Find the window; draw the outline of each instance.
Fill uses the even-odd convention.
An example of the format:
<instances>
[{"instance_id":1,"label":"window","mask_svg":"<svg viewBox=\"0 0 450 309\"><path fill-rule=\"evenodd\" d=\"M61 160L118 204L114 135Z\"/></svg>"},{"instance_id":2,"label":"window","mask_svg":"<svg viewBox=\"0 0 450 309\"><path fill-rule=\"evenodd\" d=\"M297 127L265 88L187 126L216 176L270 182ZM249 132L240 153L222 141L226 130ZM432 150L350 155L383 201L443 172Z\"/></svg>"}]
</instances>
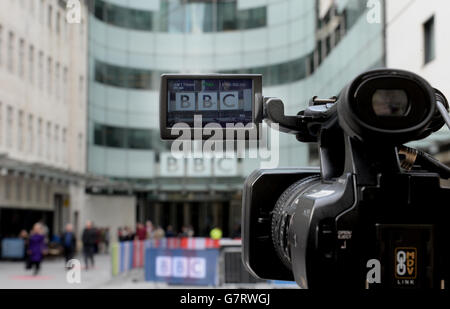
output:
<instances>
[{"instance_id":1,"label":"window","mask_svg":"<svg viewBox=\"0 0 450 309\"><path fill-rule=\"evenodd\" d=\"M45 5L44 0L41 0L40 2L39 15L39 19L41 24L44 24L45 16Z\"/></svg>"},{"instance_id":2,"label":"window","mask_svg":"<svg viewBox=\"0 0 450 309\"><path fill-rule=\"evenodd\" d=\"M0 24L0 66L2 66L3 58L3 28Z\"/></svg>"},{"instance_id":3,"label":"window","mask_svg":"<svg viewBox=\"0 0 450 309\"><path fill-rule=\"evenodd\" d=\"M11 32L9 32L8 49L8 54L7 61L8 71L11 73L15 72L14 71L14 34Z\"/></svg>"},{"instance_id":4,"label":"window","mask_svg":"<svg viewBox=\"0 0 450 309\"><path fill-rule=\"evenodd\" d=\"M50 203L51 191L51 187L48 183L46 186L45 200L47 204Z\"/></svg>"},{"instance_id":5,"label":"window","mask_svg":"<svg viewBox=\"0 0 450 309\"><path fill-rule=\"evenodd\" d=\"M67 153L66 149L67 145L67 129L63 128L62 133L62 147L61 158L63 162L63 163L67 163Z\"/></svg>"},{"instance_id":6,"label":"window","mask_svg":"<svg viewBox=\"0 0 450 309\"><path fill-rule=\"evenodd\" d=\"M33 153L34 141L33 122L34 120L33 115L30 114L28 117L28 139L27 137L28 143L28 153L31 154Z\"/></svg>"},{"instance_id":7,"label":"window","mask_svg":"<svg viewBox=\"0 0 450 309\"><path fill-rule=\"evenodd\" d=\"M151 147L151 132L150 130L140 129L128 129L127 132L127 143L126 148L133 149L150 149Z\"/></svg>"},{"instance_id":8,"label":"window","mask_svg":"<svg viewBox=\"0 0 450 309\"><path fill-rule=\"evenodd\" d=\"M177 33L195 33L219 31L228 31L242 29L249 29L267 26L267 7L260 7L238 11L237 0L227 0L207 1L203 0L187 1L183 0L161 1L160 11L156 12L142 10L132 9L120 6L100 0L96 0L93 10L93 14L96 18L114 26L137 30L166 32Z\"/></svg>"},{"instance_id":9,"label":"window","mask_svg":"<svg viewBox=\"0 0 450 309\"><path fill-rule=\"evenodd\" d=\"M55 162L59 162L59 153L60 149L59 140L59 126L57 125L55 125L54 132L54 156Z\"/></svg>"},{"instance_id":10,"label":"window","mask_svg":"<svg viewBox=\"0 0 450 309\"><path fill-rule=\"evenodd\" d=\"M83 134L79 133L78 136L78 152L79 150L78 157L78 165L80 169L83 169L83 165L84 151Z\"/></svg>"},{"instance_id":11,"label":"window","mask_svg":"<svg viewBox=\"0 0 450 309\"><path fill-rule=\"evenodd\" d=\"M55 26L56 24L56 32L59 36L60 32L60 21L61 15L59 11L58 11L56 15Z\"/></svg>"},{"instance_id":12,"label":"window","mask_svg":"<svg viewBox=\"0 0 450 309\"><path fill-rule=\"evenodd\" d=\"M3 122L4 124L3 115L3 105L1 101L0 103L0 147L1 147L3 140L3 135L2 137L3 131Z\"/></svg>"},{"instance_id":13,"label":"window","mask_svg":"<svg viewBox=\"0 0 450 309\"><path fill-rule=\"evenodd\" d=\"M57 63L55 69L55 82L56 96L59 100L60 96L60 65L61 64Z\"/></svg>"},{"instance_id":14,"label":"window","mask_svg":"<svg viewBox=\"0 0 450 309\"><path fill-rule=\"evenodd\" d=\"M22 196L22 180L21 178L17 178L16 181L16 201L20 201Z\"/></svg>"},{"instance_id":15,"label":"window","mask_svg":"<svg viewBox=\"0 0 450 309\"><path fill-rule=\"evenodd\" d=\"M65 102L67 98L68 86L68 68L66 67L64 68L63 77L63 90L62 88L63 94L63 102Z\"/></svg>"},{"instance_id":16,"label":"window","mask_svg":"<svg viewBox=\"0 0 450 309\"><path fill-rule=\"evenodd\" d=\"M150 150L150 149L163 151L170 149L169 145L170 144L160 140L158 131L151 129L140 129L132 128L114 127L96 123L94 126L94 144L98 146L118 148L124 148L140 150Z\"/></svg>"},{"instance_id":17,"label":"window","mask_svg":"<svg viewBox=\"0 0 450 309\"><path fill-rule=\"evenodd\" d=\"M30 202L31 202L32 198L32 182L33 181L29 180L27 181L26 182L26 193L27 201Z\"/></svg>"},{"instance_id":18,"label":"window","mask_svg":"<svg viewBox=\"0 0 450 309\"><path fill-rule=\"evenodd\" d=\"M25 51L25 43L23 39L20 39L19 46L19 61L18 65L19 75L23 79L25 75L24 71Z\"/></svg>"},{"instance_id":19,"label":"window","mask_svg":"<svg viewBox=\"0 0 450 309\"><path fill-rule=\"evenodd\" d=\"M23 129L24 119L24 113L23 111L19 111L18 116L18 129L17 134L18 144L18 149L19 151L23 151L24 139L24 133Z\"/></svg>"},{"instance_id":20,"label":"window","mask_svg":"<svg viewBox=\"0 0 450 309\"><path fill-rule=\"evenodd\" d=\"M37 202L41 202L41 182L38 180L36 184L36 200Z\"/></svg>"},{"instance_id":21,"label":"window","mask_svg":"<svg viewBox=\"0 0 450 309\"><path fill-rule=\"evenodd\" d=\"M80 107L84 105L84 89L85 87L84 82L84 78L85 77L81 76L79 78L79 105Z\"/></svg>"},{"instance_id":22,"label":"window","mask_svg":"<svg viewBox=\"0 0 450 309\"><path fill-rule=\"evenodd\" d=\"M43 90L44 88L44 56L42 51L40 51L39 54L39 66L38 71L39 85L39 89Z\"/></svg>"},{"instance_id":23,"label":"window","mask_svg":"<svg viewBox=\"0 0 450 309\"><path fill-rule=\"evenodd\" d=\"M34 81L34 47L31 45L30 44L29 51L29 58L28 56L29 62L28 69L29 81L32 85Z\"/></svg>"},{"instance_id":24,"label":"window","mask_svg":"<svg viewBox=\"0 0 450 309\"><path fill-rule=\"evenodd\" d=\"M38 139L37 144L38 150L37 148L38 156L41 157L43 156L43 120L40 118L38 121Z\"/></svg>"},{"instance_id":25,"label":"window","mask_svg":"<svg viewBox=\"0 0 450 309\"><path fill-rule=\"evenodd\" d=\"M48 56L47 63L47 91L49 95L52 93L52 59L49 57Z\"/></svg>"},{"instance_id":26,"label":"window","mask_svg":"<svg viewBox=\"0 0 450 309\"><path fill-rule=\"evenodd\" d=\"M7 177L3 178L5 179L5 198L6 200L10 200L11 196L11 178L7 176Z\"/></svg>"},{"instance_id":27,"label":"window","mask_svg":"<svg viewBox=\"0 0 450 309\"><path fill-rule=\"evenodd\" d=\"M7 117L6 136L6 144L8 148L12 148L13 142L12 133L13 135L13 108L10 106L8 106L7 113Z\"/></svg>"},{"instance_id":28,"label":"window","mask_svg":"<svg viewBox=\"0 0 450 309\"><path fill-rule=\"evenodd\" d=\"M47 156L46 154L47 159L50 159L51 157L51 142L52 144L51 137L51 123L49 122L47 122L46 135L46 140L47 152Z\"/></svg>"},{"instance_id":29,"label":"window","mask_svg":"<svg viewBox=\"0 0 450 309\"><path fill-rule=\"evenodd\" d=\"M434 16L433 16L425 22L423 26L424 32L424 64L426 64L434 60L435 56L435 29Z\"/></svg>"},{"instance_id":30,"label":"window","mask_svg":"<svg viewBox=\"0 0 450 309\"><path fill-rule=\"evenodd\" d=\"M48 28L51 29L52 27L52 19L53 9L51 5L49 5L48 8L48 13L47 18Z\"/></svg>"}]
</instances>

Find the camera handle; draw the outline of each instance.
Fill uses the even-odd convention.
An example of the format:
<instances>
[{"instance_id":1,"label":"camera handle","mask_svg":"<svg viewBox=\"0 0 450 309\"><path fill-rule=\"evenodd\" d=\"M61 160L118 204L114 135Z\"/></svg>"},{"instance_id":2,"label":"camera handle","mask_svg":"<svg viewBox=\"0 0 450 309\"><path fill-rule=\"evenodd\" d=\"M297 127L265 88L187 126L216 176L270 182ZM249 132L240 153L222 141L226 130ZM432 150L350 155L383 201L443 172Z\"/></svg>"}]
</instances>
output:
<instances>
[{"instance_id":1,"label":"camera handle","mask_svg":"<svg viewBox=\"0 0 450 309\"><path fill-rule=\"evenodd\" d=\"M321 125L328 120L334 115L336 115L336 104L337 98L333 97L329 99L317 99L317 97L313 97L308 107L294 116L287 116L284 112L284 104L280 98L264 97L263 102L263 117L269 126L276 123L280 132L297 135L297 139L302 142L317 142Z\"/></svg>"},{"instance_id":2,"label":"camera handle","mask_svg":"<svg viewBox=\"0 0 450 309\"><path fill-rule=\"evenodd\" d=\"M450 129L450 116L447 109L444 105L444 103L439 100L437 100L436 103L437 107L445 122L448 128Z\"/></svg>"}]
</instances>

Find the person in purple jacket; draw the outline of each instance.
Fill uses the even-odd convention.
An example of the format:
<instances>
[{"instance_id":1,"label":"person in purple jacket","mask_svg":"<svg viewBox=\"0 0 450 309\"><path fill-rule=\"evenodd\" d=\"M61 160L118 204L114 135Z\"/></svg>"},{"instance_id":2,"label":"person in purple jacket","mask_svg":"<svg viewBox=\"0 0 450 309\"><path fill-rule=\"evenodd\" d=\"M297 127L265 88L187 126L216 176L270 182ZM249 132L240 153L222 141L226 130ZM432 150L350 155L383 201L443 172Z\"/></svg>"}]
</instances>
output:
<instances>
[{"instance_id":1,"label":"person in purple jacket","mask_svg":"<svg viewBox=\"0 0 450 309\"><path fill-rule=\"evenodd\" d=\"M43 228L40 223L35 223L30 233L28 248L28 252L30 264L30 268L34 268L34 275L38 275L40 268L40 264L43 258L44 253L46 250L45 238Z\"/></svg>"}]
</instances>

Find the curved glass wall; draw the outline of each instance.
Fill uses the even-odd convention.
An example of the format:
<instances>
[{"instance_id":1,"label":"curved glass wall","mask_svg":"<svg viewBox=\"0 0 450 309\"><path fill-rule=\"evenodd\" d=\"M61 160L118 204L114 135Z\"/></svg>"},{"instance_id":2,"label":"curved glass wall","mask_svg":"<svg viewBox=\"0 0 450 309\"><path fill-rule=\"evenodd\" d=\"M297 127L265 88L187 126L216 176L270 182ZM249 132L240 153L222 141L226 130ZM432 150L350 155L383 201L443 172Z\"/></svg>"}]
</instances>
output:
<instances>
[{"instance_id":1,"label":"curved glass wall","mask_svg":"<svg viewBox=\"0 0 450 309\"><path fill-rule=\"evenodd\" d=\"M96 0L91 2L90 45L90 74L89 117L90 169L105 175L110 175L114 160L130 160L129 164L137 164L131 157L139 152L157 154L168 150L168 143L159 141L158 107L160 74L167 73L205 72L228 73L258 73L263 75L264 94L282 98L285 103L286 113L295 114L304 107L309 98L315 95L326 96L336 95L344 85L360 72L383 64L383 24L369 24L364 16L367 9L363 0L336 1L323 17L319 17L317 0L265 0L263 6L241 9L242 3L247 4L246 0L195 0L160 1L158 8L144 10L129 6L127 0ZM292 135L280 134L280 166L292 166L307 165L312 152L307 145L298 143ZM128 171L124 177L140 178ZM244 170L249 172L254 168L243 166ZM123 170L113 173L116 178Z\"/></svg>"},{"instance_id":2,"label":"curved glass wall","mask_svg":"<svg viewBox=\"0 0 450 309\"><path fill-rule=\"evenodd\" d=\"M267 8L264 6L249 9L239 10L237 4L237 0L220 0L212 1L186 0L160 0L160 11L144 11L117 5L100 0L96 0L94 7L94 14L97 19L114 26L130 29L146 31L154 31L174 33L204 33L222 31L244 30L265 27L267 24Z\"/></svg>"}]
</instances>

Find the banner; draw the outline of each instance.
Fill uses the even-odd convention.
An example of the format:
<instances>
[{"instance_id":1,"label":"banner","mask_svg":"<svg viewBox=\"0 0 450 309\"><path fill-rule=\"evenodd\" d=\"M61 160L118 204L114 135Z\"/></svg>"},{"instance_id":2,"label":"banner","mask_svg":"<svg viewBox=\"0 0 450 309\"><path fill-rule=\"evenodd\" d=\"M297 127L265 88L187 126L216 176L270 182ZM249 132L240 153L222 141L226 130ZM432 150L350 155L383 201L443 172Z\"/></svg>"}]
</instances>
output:
<instances>
[{"instance_id":1,"label":"banner","mask_svg":"<svg viewBox=\"0 0 450 309\"><path fill-rule=\"evenodd\" d=\"M118 243L113 243L111 246L111 257L112 275L115 276L119 274L135 268L141 268L145 267L146 257L145 259L146 250L151 248L170 249L187 249L196 250L215 249L220 248L220 244L219 240L215 240L208 238L197 237L187 238L179 238L175 237L171 238L154 239L142 241L134 240L136 241L126 241Z\"/></svg>"},{"instance_id":2,"label":"banner","mask_svg":"<svg viewBox=\"0 0 450 309\"><path fill-rule=\"evenodd\" d=\"M219 249L213 249L196 250L174 249L147 248L145 256L145 280L155 282L165 282L170 284L193 285L214 286L218 285L218 263Z\"/></svg>"}]
</instances>

